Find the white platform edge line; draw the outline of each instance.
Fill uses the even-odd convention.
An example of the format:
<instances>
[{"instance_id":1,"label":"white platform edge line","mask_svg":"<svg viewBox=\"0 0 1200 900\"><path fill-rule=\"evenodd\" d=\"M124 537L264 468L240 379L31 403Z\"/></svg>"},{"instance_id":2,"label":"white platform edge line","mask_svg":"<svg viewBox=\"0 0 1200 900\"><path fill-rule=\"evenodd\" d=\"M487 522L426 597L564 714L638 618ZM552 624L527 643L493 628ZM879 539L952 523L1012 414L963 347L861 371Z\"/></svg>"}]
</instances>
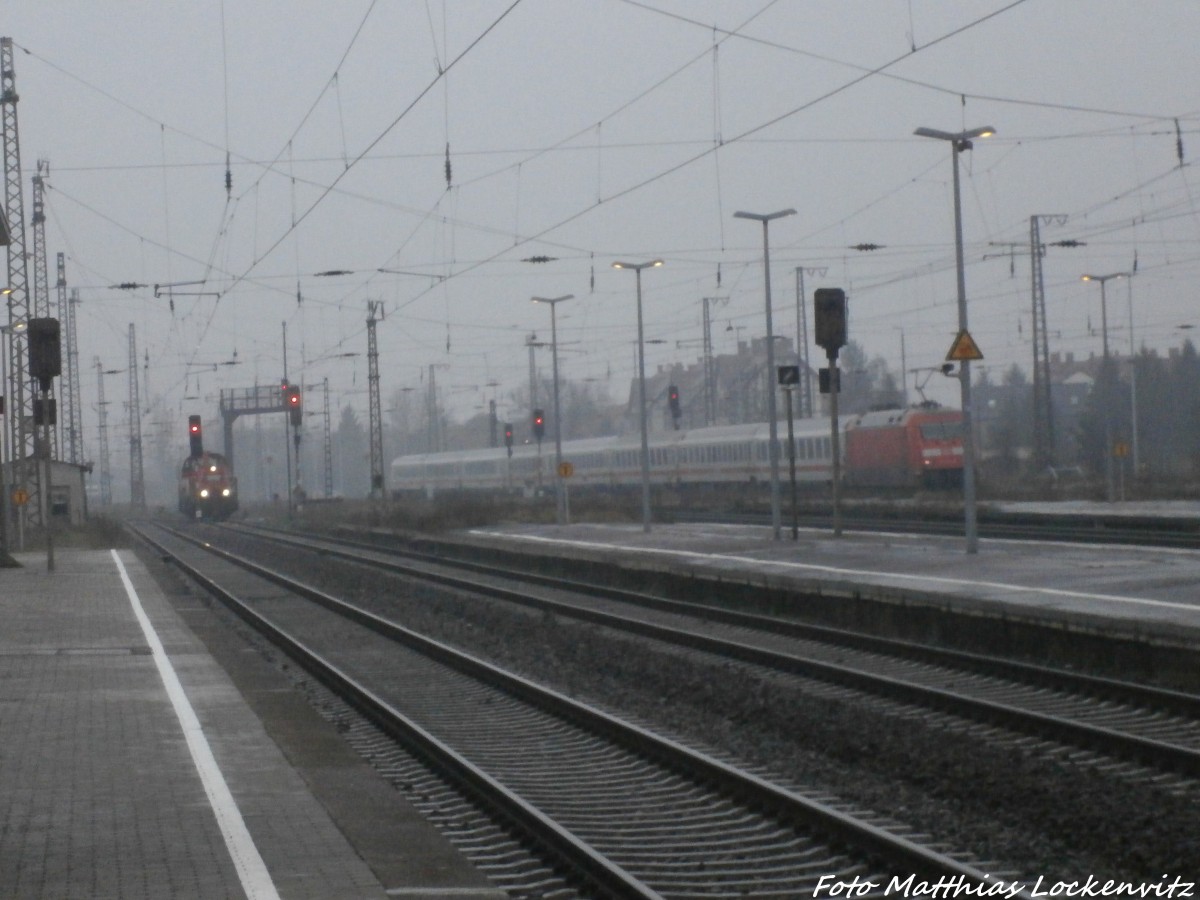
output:
<instances>
[{"instance_id":1,"label":"white platform edge line","mask_svg":"<svg viewBox=\"0 0 1200 900\"><path fill-rule=\"evenodd\" d=\"M619 550L633 554L656 555L686 559L710 560L752 564L757 567L791 569L840 576L852 576L992 589L1009 593L1036 593L1059 597L1168 608L1195 612L1199 607L1194 604L1129 596L1105 594L1041 586L1022 585L961 578L847 568L717 553L707 553L694 551L558 538L536 535L511 534L471 528L467 533L482 536L580 547L586 549Z\"/></svg>"},{"instance_id":2,"label":"white platform edge line","mask_svg":"<svg viewBox=\"0 0 1200 900\"><path fill-rule=\"evenodd\" d=\"M216 761L199 721L158 636L143 607L117 551L113 549L111 553L135 615L150 647L157 668L182 729L195 766L248 900L279 900L279 895Z\"/></svg>"}]
</instances>

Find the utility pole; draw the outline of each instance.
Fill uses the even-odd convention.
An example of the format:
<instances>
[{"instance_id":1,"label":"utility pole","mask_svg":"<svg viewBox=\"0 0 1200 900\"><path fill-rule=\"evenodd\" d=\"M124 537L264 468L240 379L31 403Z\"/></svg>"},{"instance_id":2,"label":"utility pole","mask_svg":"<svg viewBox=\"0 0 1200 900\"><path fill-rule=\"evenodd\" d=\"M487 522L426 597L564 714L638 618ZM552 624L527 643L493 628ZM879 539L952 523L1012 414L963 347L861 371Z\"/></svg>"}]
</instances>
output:
<instances>
[{"instance_id":1,"label":"utility pole","mask_svg":"<svg viewBox=\"0 0 1200 900\"><path fill-rule=\"evenodd\" d=\"M9 240L7 247L8 279L8 331L11 384L14 395L8 412L12 443L10 460L13 485L23 484L30 496L26 507L32 515L40 517L42 502L36 476L36 434L34 426L34 393L31 388L27 341L21 335L31 319L17 112L18 94L16 88L12 38L0 36L0 117L3 121L4 189L4 216L8 224Z\"/></svg>"},{"instance_id":2,"label":"utility pole","mask_svg":"<svg viewBox=\"0 0 1200 900\"><path fill-rule=\"evenodd\" d=\"M728 301L728 297L718 297L703 297L703 343L705 424L710 426L716 424L717 414L717 379L716 366L713 349L711 330L711 308L713 304L719 305Z\"/></svg>"},{"instance_id":3,"label":"utility pole","mask_svg":"<svg viewBox=\"0 0 1200 900\"><path fill-rule=\"evenodd\" d=\"M814 416L812 381L810 361L806 307L804 303L805 285L804 278L806 274L824 278L828 271L828 267L805 267L801 266L796 268L797 283L796 288L797 343L796 350L801 371L802 386L801 391L801 401L800 418L809 418Z\"/></svg>"},{"instance_id":4,"label":"utility pole","mask_svg":"<svg viewBox=\"0 0 1200 900\"><path fill-rule=\"evenodd\" d=\"M66 293L65 255L60 252L57 256L59 303L59 310L63 324L66 364L61 389L63 404L62 420L64 456L65 461L78 465L83 461L82 428L78 348L76 325L76 308L79 303L78 289L72 289L68 300Z\"/></svg>"},{"instance_id":5,"label":"utility pole","mask_svg":"<svg viewBox=\"0 0 1200 900\"><path fill-rule=\"evenodd\" d=\"M1046 248L1040 239L1040 224L1043 220L1060 226L1068 220L1066 215L1052 215L1034 215L1030 217L1030 245L1033 310L1033 339L1034 355L1033 368L1035 456L1040 466L1053 465L1056 457L1056 442L1053 409L1042 259ZM1065 240L1056 242L1056 246L1073 247L1080 246L1081 242Z\"/></svg>"},{"instance_id":6,"label":"utility pole","mask_svg":"<svg viewBox=\"0 0 1200 900\"><path fill-rule=\"evenodd\" d=\"M380 395L380 378L376 332L377 312L379 320L383 318L383 301L368 301L368 316L367 320L368 340L368 384L369 406L370 462L370 496L378 498L386 502L386 493L384 479L382 441L382 417Z\"/></svg>"},{"instance_id":7,"label":"utility pole","mask_svg":"<svg viewBox=\"0 0 1200 900\"><path fill-rule=\"evenodd\" d=\"M37 160L36 172L32 179L33 190L32 194L33 212L32 216L34 259L33 319L53 318L51 307L48 277L44 205L44 179L49 170L49 163L45 160ZM35 436L35 441L39 446L39 456L46 460L46 466L38 469L40 503L37 514L46 528L50 549L51 569L53 560L52 541L49 528L49 493L48 478L52 461L57 458L57 428L50 428L52 398L54 394L53 379L42 383L43 428L40 436ZM31 382L30 389L32 394L36 395L36 390Z\"/></svg>"},{"instance_id":8,"label":"utility pole","mask_svg":"<svg viewBox=\"0 0 1200 900\"><path fill-rule=\"evenodd\" d=\"M95 363L97 375L99 434L100 504L102 509L109 509L112 505L112 498L110 460L107 427L107 403L105 398L104 381L105 374L114 374L117 370L103 370L100 358L96 356Z\"/></svg>"},{"instance_id":9,"label":"utility pole","mask_svg":"<svg viewBox=\"0 0 1200 900\"><path fill-rule=\"evenodd\" d=\"M131 508L135 510L144 510L146 505L141 433L141 415L135 330L134 323L129 324L129 431L131 473L130 478L131 500Z\"/></svg>"},{"instance_id":10,"label":"utility pole","mask_svg":"<svg viewBox=\"0 0 1200 900\"><path fill-rule=\"evenodd\" d=\"M33 289L33 317L39 318L51 317L45 235L44 192L44 179L49 170L48 160L37 160L35 174L32 178L32 211L34 280Z\"/></svg>"},{"instance_id":11,"label":"utility pole","mask_svg":"<svg viewBox=\"0 0 1200 900\"><path fill-rule=\"evenodd\" d=\"M323 443L324 459L324 495L327 499L333 497L333 462L330 400L329 383L327 376L323 380L323 389L324 439Z\"/></svg>"},{"instance_id":12,"label":"utility pole","mask_svg":"<svg viewBox=\"0 0 1200 900\"><path fill-rule=\"evenodd\" d=\"M433 453L438 452L440 448L440 442L438 434L438 414L435 372L438 364L432 363L429 366L429 374L427 402L428 414L428 452Z\"/></svg>"},{"instance_id":13,"label":"utility pole","mask_svg":"<svg viewBox=\"0 0 1200 900\"><path fill-rule=\"evenodd\" d=\"M1030 238L1028 251L1031 261L1032 335L1033 356L1032 389L1033 406L1032 415L1034 459L1039 469L1053 465L1056 453L1056 444L1045 301L1043 262L1048 246L1071 248L1085 246L1084 242L1069 239L1046 243L1041 242L1040 231L1042 222L1062 226L1069 218L1063 214L1038 214L1030 217ZM1016 255L1016 248L1023 245L1010 243L998 245L1008 247L1010 260Z\"/></svg>"},{"instance_id":14,"label":"utility pole","mask_svg":"<svg viewBox=\"0 0 1200 900\"><path fill-rule=\"evenodd\" d=\"M528 350L529 392L529 407L531 414L533 409L538 408L537 383L535 355L535 349L542 345L537 340L536 333L532 333L527 336L526 343Z\"/></svg>"}]
</instances>

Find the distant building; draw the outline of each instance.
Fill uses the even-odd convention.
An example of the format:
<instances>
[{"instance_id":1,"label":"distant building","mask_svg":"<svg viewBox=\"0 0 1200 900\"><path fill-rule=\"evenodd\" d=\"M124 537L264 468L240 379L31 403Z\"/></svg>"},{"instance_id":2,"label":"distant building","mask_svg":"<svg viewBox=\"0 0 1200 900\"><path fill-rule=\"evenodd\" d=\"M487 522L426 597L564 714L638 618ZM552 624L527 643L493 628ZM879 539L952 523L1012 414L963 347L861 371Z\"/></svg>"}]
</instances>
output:
<instances>
[{"instance_id":1,"label":"distant building","mask_svg":"<svg viewBox=\"0 0 1200 900\"><path fill-rule=\"evenodd\" d=\"M669 392L672 385L678 388L681 414L679 429L697 428L710 424L722 425L767 421L767 391L775 388L775 374L771 373L768 382L766 337L739 341L736 354L713 355L711 385L706 377L704 358L693 363L662 366L646 375L646 400L648 431L672 430L674 423L669 406ZM625 430L632 431L639 429L638 402L638 380L636 376L631 381L625 416ZM776 337L775 365L793 365L798 363L791 339L781 336ZM786 412L782 402L776 408L781 418ZM813 393L816 397L816 373L812 372Z\"/></svg>"},{"instance_id":2,"label":"distant building","mask_svg":"<svg viewBox=\"0 0 1200 900\"><path fill-rule=\"evenodd\" d=\"M85 491L84 476L89 468L61 461L51 461L50 466L50 481L49 502L51 522L74 525L81 525L87 519L87 500ZM10 526L23 512L22 507L12 501L12 463L5 463L0 469L3 474L3 482L9 494L9 504Z\"/></svg>"}]
</instances>

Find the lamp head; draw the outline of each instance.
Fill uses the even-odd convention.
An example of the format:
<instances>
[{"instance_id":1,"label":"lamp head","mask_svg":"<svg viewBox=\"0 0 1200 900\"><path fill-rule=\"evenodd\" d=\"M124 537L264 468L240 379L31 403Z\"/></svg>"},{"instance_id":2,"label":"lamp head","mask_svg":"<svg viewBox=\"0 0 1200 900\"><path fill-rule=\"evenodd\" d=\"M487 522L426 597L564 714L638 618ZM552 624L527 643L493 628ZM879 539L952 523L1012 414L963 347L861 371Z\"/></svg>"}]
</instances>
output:
<instances>
[{"instance_id":1,"label":"lamp head","mask_svg":"<svg viewBox=\"0 0 1200 900\"><path fill-rule=\"evenodd\" d=\"M959 132L948 132L936 129L921 127L914 130L914 135L952 142L957 150L971 149L971 141L978 138L984 138L992 136L996 133L994 128L990 126L985 126Z\"/></svg>"}]
</instances>

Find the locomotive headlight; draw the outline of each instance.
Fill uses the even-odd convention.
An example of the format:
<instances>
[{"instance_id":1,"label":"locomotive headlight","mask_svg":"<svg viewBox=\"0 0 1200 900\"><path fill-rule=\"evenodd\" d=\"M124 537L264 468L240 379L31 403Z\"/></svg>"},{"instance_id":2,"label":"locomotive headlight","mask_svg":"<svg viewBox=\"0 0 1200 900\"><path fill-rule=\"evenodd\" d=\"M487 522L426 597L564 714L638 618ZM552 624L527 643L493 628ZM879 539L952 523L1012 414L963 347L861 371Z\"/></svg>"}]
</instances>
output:
<instances>
[{"instance_id":1,"label":"locomotive headlight","mask_svg":"<svg viewBox=\"0 0 1200 900\"><path fill-rule=\"evenodd\" d=\"M209 471L213 473L217 473L217 467L214 463L214 465L211 465Z\"/></svg>"},{"instance_id":2,"label":"locomotive headlight","mask_svg":"<svg viewBox=\"0 0 1200 900\"><path fill-rule=\"evenodd\" d=\"M209 492L207 488L202 488L199 493L199 495L203 500L209 496Z\"/></svg>"},{"instance_id":3,"label":"locomotive headlight","mask_svg":"<svg viewBox=\"0 0 1200 900\"><path fill-rule=\"evenodd\" d=\"M224 488L222 491L222 496L225 497L229 497L231 494L231 490L228 488Z\"/></svg>"}]
</instances>

